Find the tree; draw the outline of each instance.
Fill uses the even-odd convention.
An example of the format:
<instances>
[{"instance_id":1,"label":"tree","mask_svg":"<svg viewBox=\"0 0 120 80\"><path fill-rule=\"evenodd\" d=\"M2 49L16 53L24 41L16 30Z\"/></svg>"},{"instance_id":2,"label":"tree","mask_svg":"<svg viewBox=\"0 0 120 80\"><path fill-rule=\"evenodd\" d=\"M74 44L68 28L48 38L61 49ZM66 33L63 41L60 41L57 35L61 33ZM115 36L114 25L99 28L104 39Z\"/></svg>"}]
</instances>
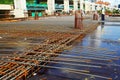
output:
<instances>
[{"instance_id":1,"label":"tree","mask_svg":"<svg viewBox=\"0 0 120 80\"><path fill-rule=\"evenodd\" d=\"M105 9L105 14L112 14L112 11L108 8Z\"/></svg>"},{"instance_id":2,"label":"tree","mask_svg":"<svg viewBox=\"0 0 120 80\"><path fill-rule=\"evenodd\" d=\"M14 0L0 0L0 4L13 4L14 2ZM34 0L26 0L27 3L34 3Z\"/></svg>"},{"instance_id":3,"label":"tree","mask_svg":"<svg viewBox=\"0 0 120 80\"><path fill-rule=\"evenodd\" d=\"M113 9L112 13L113 11L113 14L119 14L120 13L119 9Z\"/></svg>"},{"instance_id":4,"label":"tree","mask_svg":"<svg viewBox=\"0 0 120 80\"><path fill-rule=\"evenodd\" d=\"M29 4L33 4L34 2L34 0L27 0L25 1Z\"/></svg>"},{"instance_id":5,"label":"tree","mask_svg":"<svg viewBox=\"0 0 120 80\"><path fill-rule=\"evenodd\" d=\"M13 4L14 0L0 0L0 4Z\"/></svg>"}]
</instances>

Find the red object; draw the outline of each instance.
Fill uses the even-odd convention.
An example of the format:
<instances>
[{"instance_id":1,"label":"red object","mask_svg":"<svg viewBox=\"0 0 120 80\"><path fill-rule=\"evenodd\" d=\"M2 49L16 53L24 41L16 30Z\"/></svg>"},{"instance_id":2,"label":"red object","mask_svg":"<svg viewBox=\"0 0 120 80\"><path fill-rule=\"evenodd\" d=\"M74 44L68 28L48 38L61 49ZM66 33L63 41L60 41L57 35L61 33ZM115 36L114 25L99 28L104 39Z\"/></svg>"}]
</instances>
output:
<instances>
[{"instance_id":1,"label":"red object","mask_svg":"<svg viewBox=\"0 0 120 80\"><path fill-rule=\"evenodd\" d=\"M100 0L95 3L97 4L101 4L102 5L103 4L108 6L109 5L111 4L108 2L104 2L101 0Z\"/></svg>"},{"instance_id":2,"label":"red object","mask_svg":"<svg viewBox=\"0 0 120 80\"><path fill-rule=\"evenodd\" d=\"M36 11L34 19L37 20L39 19L38 13Z\"/></svg>"},{"instance_id":3,"label":"red object","mask_svg":"<svg viewBox=\"0 0 120 80\"><path fill-rule=\"evenodd\" d=\"M75 11L75 23L74 27L75 29L79 29L83 30L83 19L82 12L80 10L76 10L78 11Z\"/></svg>"},{"instance_id":4,"label":"red object","mask_svg":"<svg viewBox=\"0 0 120 80\"><path fill-rule=\"evenodd\" d=\"M94 13L93 16L93 20L98 20L98 14Z\"/></svg>"}]
</instances>

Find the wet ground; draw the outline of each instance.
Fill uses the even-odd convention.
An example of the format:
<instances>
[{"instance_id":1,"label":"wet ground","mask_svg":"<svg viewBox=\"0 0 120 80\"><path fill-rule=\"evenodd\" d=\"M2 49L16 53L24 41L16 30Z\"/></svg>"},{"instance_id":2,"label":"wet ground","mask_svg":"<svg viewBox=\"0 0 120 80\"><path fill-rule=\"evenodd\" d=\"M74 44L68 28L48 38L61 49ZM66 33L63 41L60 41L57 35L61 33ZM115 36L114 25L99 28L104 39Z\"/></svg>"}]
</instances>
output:
<instances>
[{"instance_id":1,"label":"wet ground","mask_svg":"<svg viewBox=\"0 0 120 80\"><path fill-rule=\"evenodd\" d=\"M120 80L120 30L120 26L115 26L117 25L115 24L120 25L120 23L115 22L111 23L112 22L106 22L105 25L100 26L92 33L88 35L81 41L74 46L73 49L64 51L62 54L68 55L66 56L62 55L56 58L55 61L59 62L63 62L59 64L58 63L54 64L49 64L49 66L58 67L62 68L60 69L46 69L44 74L42 75L39 74L34 76L30 79L28 80L38 80L42 79L49 80ZM84 73L83 73L78 70L84 70L89 71ZM76 69L77 70L61 69L64 68ZM71 63L69 64L63 64L65 63ZM80 64L78 65L72 65L74 64Z\"/></svg>"},{"instance_id":2,"label":"wet ground","mask_svg":"<svg viewBox=\"0 0 120 80\"><path fill-rule=\"evenodd\" d=\"M120 30L120 23L110 22L106 22L104 26L100 26L92 33L91 33L85 37L82 41L78 41L74 46L72 49L64 51L65 52L61 53L65 55L61 55L53 60L56 62L59 62L59 64L57 63L52 63L47 66L51 66L54 68L44 69L46 70L42 72L45 73L41 75L40 72L36 75L31 78L27 79L30 80L43 80L41 79L48 80L120 80ZM60 32L72 31L73 29L73 17L65 17L65 21L68 20L68 22L67 23L63 21L61 25L61 23L58 23L63 20L63 17L61 17L56 24L52 24L55 22L53 21L58 19L56 18L52 18L54 19L51 24L51 19L47 19L43 20L39 21L27 21L23 22L7 23L3 24L5 23L0 24L1 30L22 30L24 31L29 30L27 31L31 30L40 31L38 30L46 31L47 28L51 30L49 31L59 31L60 29ZM3 35L0 35L0 53L3 54L12 54L17 51L18 52L26 51L28 47L35 45L35 46L45 40L43 39L45 38L37 37L22 37L24 36L13 37L7 36L7 33ZM46 20L48 20L49 23L47 24L46 25ZM60 24L59 25L57 28L56 25ZM52 26L56 26L53 29ZM34 22L36 24L33 26ZM72 23L71 21L72 18ZM70 23L69 25L67 24Z\"/></svg>"}]
</instances>

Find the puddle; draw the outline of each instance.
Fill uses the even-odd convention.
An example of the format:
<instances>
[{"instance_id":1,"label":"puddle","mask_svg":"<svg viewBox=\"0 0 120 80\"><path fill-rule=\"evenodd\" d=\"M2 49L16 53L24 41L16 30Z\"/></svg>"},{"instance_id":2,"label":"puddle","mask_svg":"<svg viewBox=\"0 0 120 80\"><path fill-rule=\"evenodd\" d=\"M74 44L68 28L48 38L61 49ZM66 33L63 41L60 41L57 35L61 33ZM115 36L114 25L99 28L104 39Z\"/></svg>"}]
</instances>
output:
<instances>
[{"instance_id":1,"label":"puddle","mask_svg":"<svg viewBox=\"0 0 120 80\"><path fill-rule=\"evenodd\" d=\"M55 59L55 61L59 62L70 63L68 66L68 64L64 64L60 63L61 64L56 63L52 64L52 63L48 65L51 66L56 67L60 67L61 69L47 69L44 74L40 75L39 73L28 80L42 80L42 78L46 80L120 80L120 40L119 42L120 36L120 27L112 25L111 26L103 25L105 26L100 26L92 33L88 35L79 43L73 47L73 49L66 51L65 51L61 54L71 55L69 56L60 56ZM90 72L82 73L78 71L72 70L74 71L62 69L63 68L68 68L80 70L85 70ZM79 66L77 65L73 65L73 62L75 64L79 64ZM109 24L108 22L107 24ZM71 63L72 65L70 65Z\"/></svg>"},{"instance_id":2,"label":"puddle","mask_svg":"<svg viewBox=\"0 0 120 80\"><path fill-rule=\"evenodd\" d=\"M120 80L120 31L120 27L112 25L110 25L108 22L107 25L102 26L100 26L92 33L88 35L81 41L74 46L71 50L67 50L61 53L65 55L61 55L54 59L54 61L59 63L52 63L48 65L53 67L55 68L45 69L44 74L39 74L39 73L28 79L29 80L43 80L41 79L48 80ZM32 46L42 42L45 39L39 38L13 38L2 36L0 39L0 53L1 53L9 54L11 51L11 54L16 51L24 51L29 47L32 45ZM109 24L109 27L108 25Z\"/></svg>"}]
</instances>

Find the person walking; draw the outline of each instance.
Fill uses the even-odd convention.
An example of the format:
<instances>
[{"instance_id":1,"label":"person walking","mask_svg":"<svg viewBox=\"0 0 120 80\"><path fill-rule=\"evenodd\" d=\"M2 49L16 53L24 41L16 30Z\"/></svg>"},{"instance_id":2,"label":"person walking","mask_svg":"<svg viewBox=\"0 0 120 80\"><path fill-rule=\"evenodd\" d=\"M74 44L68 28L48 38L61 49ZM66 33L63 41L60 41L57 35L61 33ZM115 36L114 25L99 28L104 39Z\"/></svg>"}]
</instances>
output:
<instances>
[{"instance_id":1,"label":"person walking","mask_svg":"<svg viewBox=\"0 0 120 80\"><path fill-rule=\"evenodd\" d=\"M106 10L102 9L101 19L102 23L102 25L104 25L105 17L105 11Z\"/></svg>"}]
</instances>

